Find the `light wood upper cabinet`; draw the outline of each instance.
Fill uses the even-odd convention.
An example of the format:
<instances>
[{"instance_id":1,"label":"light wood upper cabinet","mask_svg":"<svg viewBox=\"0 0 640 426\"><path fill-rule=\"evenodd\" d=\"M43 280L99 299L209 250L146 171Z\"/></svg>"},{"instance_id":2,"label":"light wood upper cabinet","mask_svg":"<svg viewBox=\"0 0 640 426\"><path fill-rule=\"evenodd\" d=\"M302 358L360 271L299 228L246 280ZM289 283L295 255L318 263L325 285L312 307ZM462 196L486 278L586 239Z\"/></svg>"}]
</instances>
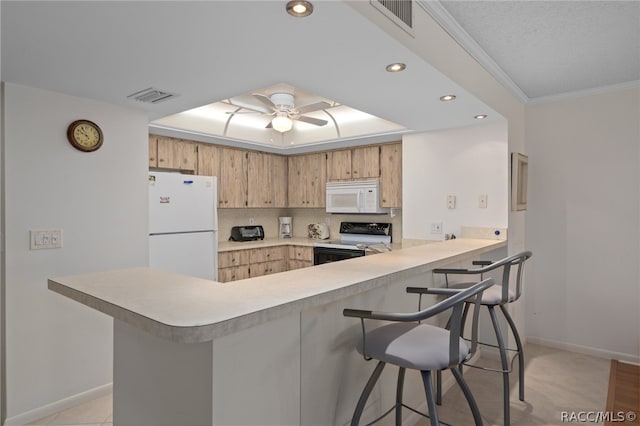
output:
<instances>
[{"instance_id":1,"label":"light wood upper cabinet","mask_svg":"<svg viewBox=\"0 0 640 426\"><path fill-rule=\"evenodd\" d=\"M363 179L376 178L380 176L380 146L371 146L369 147L355 148L351 150L352 178L355 179Z\"/></svg>"},{"instance_id":2,"label":"light wood upper cabinet","mask_svg":"<svg viewBox=\"0 0 640 426\"><path fill-rule=\"evenodd\" d=\"M241 208L247 206L247 180L248 176L247 171L247 162L248 153L245 151L219 147L218 150L220 159L219 164L218 189L218 204L220 208Z\"/></svg>"},{"instance_id":3,"label":"light wood upper cabinet","mask_svg":"<svg viewBox=\"0 0 640 426\"><path fill-rule=\"evenodd\" d=\"M352 154L351 150L340 150L336 151L329 151L327 154L327 181L342 180L347 180L352 179Z\"/></svg>"},{"instance_id":4,"label":"light wood upper cabinet","mask_svg":"<svg viewBox=\"0 0 640 426\"><path fill-rule=\"evenodd\" d=\"M380 174L381 196L381 207L402 207L402 143L395 143L380 146Z\"/></svg>"},{"instance_id":5,"label":"light wood upper cabinet","mask_svg":"<svg viewBox=\"0 0 640 426\"><path fill-rule=\"evenodd\" d=\"M157 151L158 148L157 137L153 135L149 135L148 147L149 155L149 168L157 168L158 166Z\"/></svg>"},{"instance_id":6,"label":"light wood upper cabinet","mask_svg":"<svg viewBox=\"0 0 640 426\"><path fill-rule=\"evenodd\" d=\"M286 158L282 156L254 151L248 152L248 207L286 207L287 179L287 167Z\"/></svg>"},{"instance_id":7,"label":"light wood upper cabinet","mask_svg":"<svg viewBox=\"0 0 640 426\"><path fill-rule=\"evenodd\" d=\"M160 136L156 136L157 140L157 168L188 171L195 172L197 165L197 144L194 142L173 138Z\"/></svg>"},{"instance_id":8,"label":"light wood upper cabinet","mask_svg":"<svg viewBox=\"0 0 640 426\"><path fill-rule=\"evenodd\" d=\"M288 207L325 207L325 193L327 168L326 165L326 153L295 156L288 157L289 174L288 172Z\"/></svg>"},{"instance_id":9,"label":"light wood upper cabinet","mask_svg":"<svg viewBox=\"0 0 640 426\"><path fill-rule=\"evenodd\" d=\"M345 150L329 151L327 154L327 181L377 178L380 174L380 146L369 146L367 147L356 148Z\"/></svg>"},{"instance_id":10,"label":"light wood upper cabinet","mask_svg":"<svg viewBox=\"0 0 640 426\"><path fill-rule=\"evenodd\" d=\"M219 176L220 164L220 155L218 149L215 145L207 144L198 144L198 159L197 174L207 176Z\"/></svg>"}]
</instances>

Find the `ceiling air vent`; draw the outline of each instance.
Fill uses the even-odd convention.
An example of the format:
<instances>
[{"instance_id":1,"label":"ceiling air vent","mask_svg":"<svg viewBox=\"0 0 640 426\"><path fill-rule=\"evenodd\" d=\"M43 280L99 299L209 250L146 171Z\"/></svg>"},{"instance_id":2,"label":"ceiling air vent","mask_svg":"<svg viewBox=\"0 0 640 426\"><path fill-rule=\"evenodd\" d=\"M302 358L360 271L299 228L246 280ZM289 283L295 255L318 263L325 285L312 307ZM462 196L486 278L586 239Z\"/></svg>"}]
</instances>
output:
<instances>
[{"instance_id":1,"label":"ceiling air vent","mask_svg":"<svg viewBox=\"0 0 640 426\"><path fill-rule=\"evenodd\" d=\"M142 102L156 104L170 99L178 95L172 93L154 88L149 88L144 90L140 91L128 96L127 98L136 100Z\"/></svg>"},{"instance_id":2,"label":"ceiling air vent","mask_svg":"<svg viewBox=\"0 0 640 426\"><path fill-rule=\"evenodd\" d=\"M370 0L370 2L374 7L385 15L393 22L411 35L413 36L413 0Z\"/></svg>"}]
</instances>

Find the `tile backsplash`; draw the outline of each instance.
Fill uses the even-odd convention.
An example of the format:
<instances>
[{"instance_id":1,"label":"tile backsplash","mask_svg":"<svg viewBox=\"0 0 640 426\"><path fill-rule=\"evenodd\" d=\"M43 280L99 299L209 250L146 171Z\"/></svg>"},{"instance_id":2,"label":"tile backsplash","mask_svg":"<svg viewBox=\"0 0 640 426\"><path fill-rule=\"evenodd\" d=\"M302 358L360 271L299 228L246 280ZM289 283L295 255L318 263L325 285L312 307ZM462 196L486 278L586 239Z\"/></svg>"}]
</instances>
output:
<instances>
[{"instance_id":1,"label":"tile backsplash","mask_svg":"<svg viewBox=\"0 0 640 426\"><path fill-rule=\"evenodd\" d=\"M402 240L402 211L394 208L395 218L388 214L380 215L361 215L331 214L322 209L311 209L299 208L289 209L285 208L279 209L253 209L248 208L244 209L218 209L219 231L218 241L226 241L229 237L232 226L250 225L250 219L253 218L254 224L263 226L265 233L265 238L277 238L279 230L278 216L292 216L293 237L307 237L307 228L310 223L325 223L329 220L330 235L331 239L339 238L339 227L341 221L368 222L392 222L392 241L398 241Z\"/></svg>"}]
</instances>

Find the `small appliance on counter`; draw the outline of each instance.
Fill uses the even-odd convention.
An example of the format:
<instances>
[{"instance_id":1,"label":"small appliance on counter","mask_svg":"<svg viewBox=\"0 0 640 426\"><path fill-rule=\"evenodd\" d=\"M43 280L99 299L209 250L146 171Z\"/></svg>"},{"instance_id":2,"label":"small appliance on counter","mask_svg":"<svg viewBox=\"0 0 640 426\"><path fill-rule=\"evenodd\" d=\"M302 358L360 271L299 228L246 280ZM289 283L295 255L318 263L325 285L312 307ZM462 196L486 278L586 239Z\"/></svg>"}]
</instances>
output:
<instances>
[{"instance_id":1,"label":"small appliance on counter","mask_svg":"<svg viewBox=\"0 0 640 426\"><path fill-rule=\"evenodd\" d=\"M292 218L290 217L279 217L279 236L281 239L292 238Z\"/></svg>"},{"instance_id":2,"label":"small appliance on counter","mask_svg":"<svg viewBox=\"0 0 640 426\"><path fill-rule=\"evenodd\" d=\"M341 222L340 227L340 239L313 243L314 259L314 265L318 265L382 252L390 251L392 223L348 222Z\"/></svg>"},{"instance_id":3,"label":"small appliance on counter","mask_svg":"<svg viewBox=\"0 0 640 426\"><path fill-rule=\"evenodd\" d=\"M329 228L327 224L323 223L317 223L313 224L308 224L308 238L318 240L324 240L329 239L330 235L329 232Z\"/></svg>"},{"instance_id":4,"label":"small appliance on counter","mask_svg":"<svg viewBox=\"0 0 640 426\"><path fill-rule=\"evenodd\" d=\"M229 241L245 241L264 240L264 230L262 226L258 225L252 225L250 226L236 226L232 227L231 232L231 236L229 237Z\"/></svg>"}]
</instances>

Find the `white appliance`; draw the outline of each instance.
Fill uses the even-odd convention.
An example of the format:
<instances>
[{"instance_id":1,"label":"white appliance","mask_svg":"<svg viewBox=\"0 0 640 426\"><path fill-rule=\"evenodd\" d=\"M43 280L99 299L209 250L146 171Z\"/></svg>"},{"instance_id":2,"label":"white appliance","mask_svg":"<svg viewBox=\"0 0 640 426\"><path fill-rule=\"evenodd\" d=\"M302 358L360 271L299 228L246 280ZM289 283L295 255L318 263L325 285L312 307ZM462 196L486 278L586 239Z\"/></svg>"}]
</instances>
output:
<instances>
[{"instance_id":1,"label":"white appliance","mask_svg":"<svg viewBox=\"0 0 640 426\"><path fill-rule=\"evenodd\" d=\"M357 213L380 214L389 212L389 209L380 207L380 185L378 180L363 180L359 181L348 181L326 182L326 211L330 213Z\"/></svg>"},{"instance_id":2,"label":"white appliance","mask_svg":"<svg viewBox=\"0 0 640 426\"><path fill-rule=\"evenodd\" d=\"M167 172L149 172L149 267L163 269L217 281L217 232L218 228L216 204L217 184L216 177L187 175Z\"/></svg>"},{"instance_id":3,"label":"white appliance","mask_svg":"<svg viewBox=\"0 0 640 426\"><path fill-rule=\"evenodd\" d=\"M279 217L279 225L280 223L279 230L280 238L284 239L287 238L292 238L292 218L290 217Z\"/></svg>"}]
</instances>

